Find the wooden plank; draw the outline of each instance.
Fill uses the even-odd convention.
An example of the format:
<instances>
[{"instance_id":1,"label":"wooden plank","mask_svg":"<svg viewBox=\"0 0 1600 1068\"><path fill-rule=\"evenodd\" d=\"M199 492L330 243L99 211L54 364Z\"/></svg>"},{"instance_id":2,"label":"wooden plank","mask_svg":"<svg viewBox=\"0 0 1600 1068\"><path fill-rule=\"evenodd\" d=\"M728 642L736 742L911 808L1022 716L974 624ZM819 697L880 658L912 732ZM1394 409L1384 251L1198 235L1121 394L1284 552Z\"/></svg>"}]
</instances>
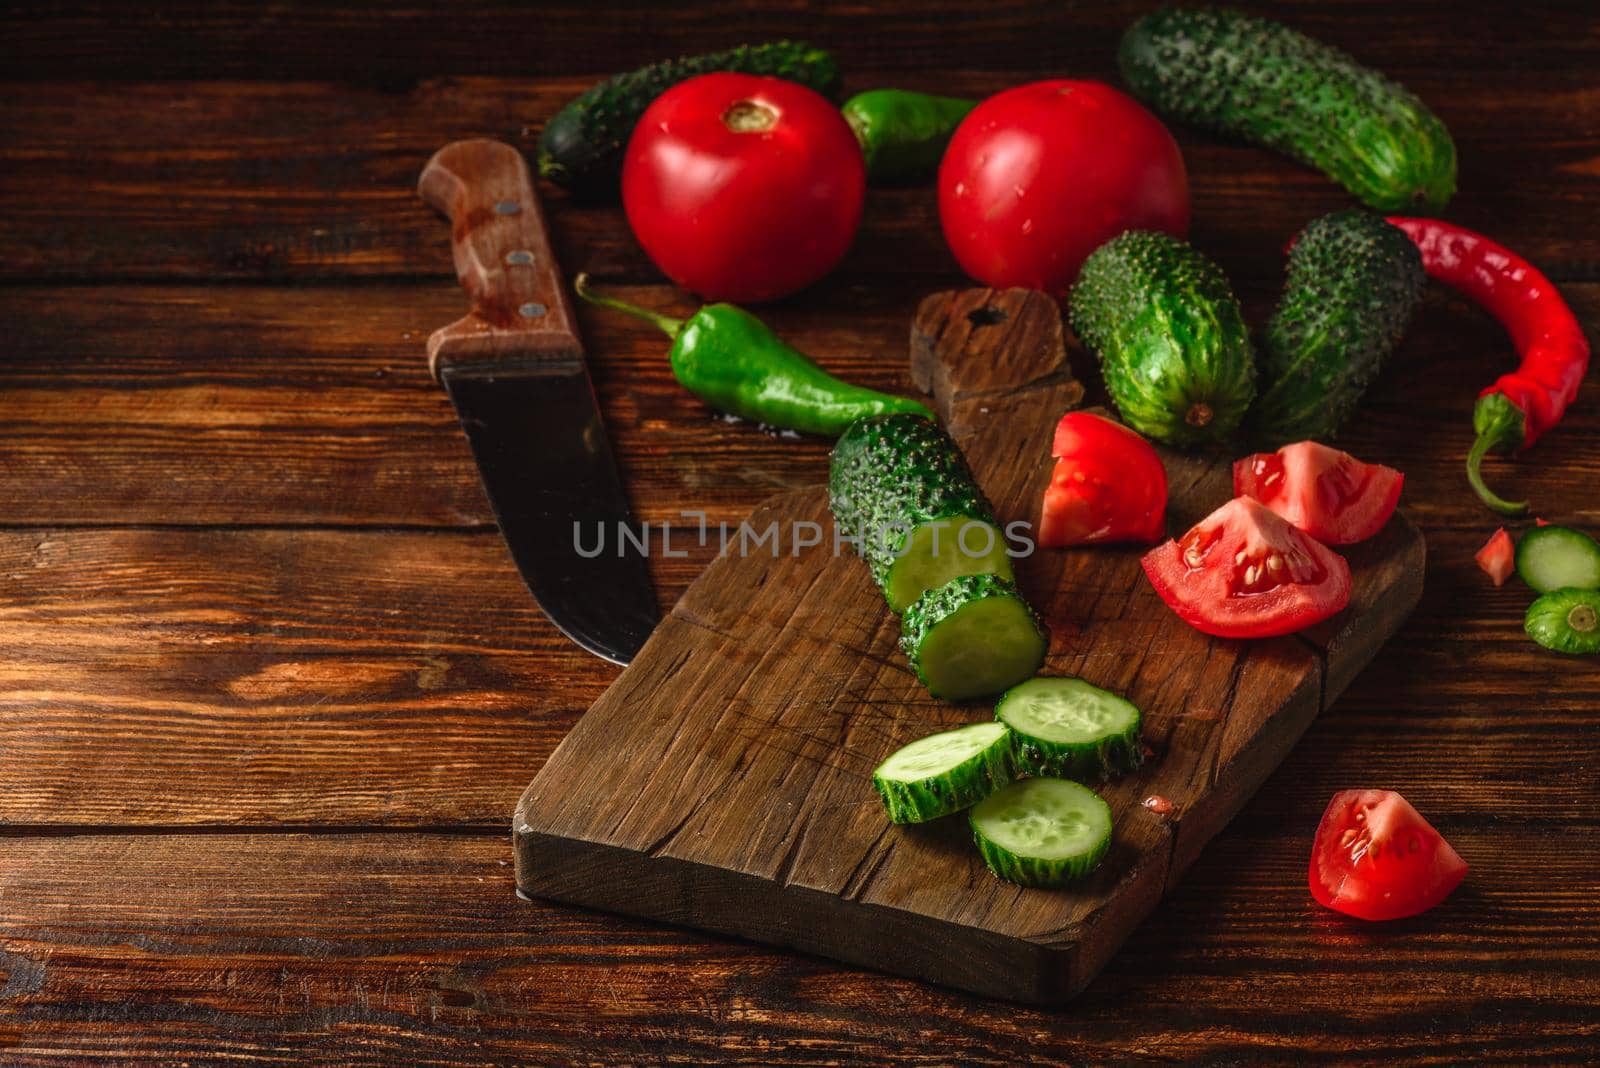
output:
<instances>
[{"instance_id":1,"label":"wooden plank","mask_svg":"<svg viewBox=\"0 0 1600 1068\"><path fill-rule=\"evenodd\" d=\"M415 196L416 177L432 152L450 140L481 135L531 147L543 123L585 80L450 78L429 80L404 94L321 83L93 85L51 82L0 97L0 194L9 206L0 220L0 279L172 280L327 280L348 277L451 277L447 227ZM1515 246L1557 280L1600 278L1600 237L1569 222L1582 208L1600 150L1600 92L1587 81L1567 86L1437 72L1415 85L1436 107L1459 143L1462 176L1450 218L1494 235L1516 237ZM1236 278L1277 278L1283 244L1314 216L1347 206L1350 198L1325 178L1279 155L1187 129L1175 128L1192 179L1193 239ZM955 275L957 266L944 245L932 189L871 191L860 234L839 271L853 277ZM650 282L662 280L635 243L618 206L580 206L548 188L543 193L563 268ZM861 86L893 83L982 97L1017 82L1017 74L940 65L909 81L886 72L860 74ZM1082 54L1050 71L1113 78L1108 50L1070 33Z\"/></svg>"},{"instance_id":2,"label":"wooden plank","mask_svg":"<svg viewBox=\"0 0 1600 1068\"><path fill-rule=\"evenodd\" d=\"M99 3L66 1L12 11L10 21L14 57L5 77L27 80L221 78L292 80L315 79L402 87L418 77L469 72L515 77L608 73L673 56L804 34L834 52L855 88L863 70L934 83L944 71L971 67L1036 72L1040 76L1067 71L1109 76L1119 34L1150 5L1139 0L1103 0L1064 7L1045 0L1010 0L978 10L959 0L915 4L828 4L822 18L798 20L793 9L776 4L763 9L729 0L642 12L632 4L548 5L535 12L510 4L484 5L479 16L462 19L453 9L411 8L401 18L349 1L294 9L294 17L266 18L247 0L182 0L164 5L162 19L130 23ZM1440 0L1420 0L1401 9L1377 0L1254 2L1237 5L1274 16L1348 50L1399 79L1521 84L1517 76L1534 69L1553 86L1580 83L1598 34L1582 6L1542 5L1535 34L1517 12L1495 5L1456 6Z\"/></svg>"},{"instance_id":3,"label":"wooden plank","mask_svg":"<svg viewBox=\"0 0 1600 1068\"><path fill-rule=\"evenodd\" d=\"M312 523L334 525L483 526L493 521L449 399L428 376L422 342L431 330L461 314L459 287L443 279L433 283L318 289L116 287L85 300L85 289L0 290L0 315L19 324L0 360L0 500L7 501L4 523ZM667 339L614 315L581 312L596 385L621 467L642 520L681 520L682 509L704 510L713 522L742 518L750 504L777 489L810 482L826 460L823 439L775 441L749 427L720 421L674 381L666 357ZM831 369L867 386L909 391L903 360L905 326L918 294L908 289L860 295L842 287L835 295L850 312L822 323L800 306L776 311L767 318ZM618 288L619 294L681 312L690 303L671 290Z\"/></svg>"},{"instance_id":4,"label":"wooden plank","mask_svg":"<svg viewBox=\"0 0 1600 1068\"><path fill-rule=\"evenodd\" d=\"M461 313L460 289L442 278L434 282L303 288L120 286L91 292L80 287L0 288L0 319L15 324L0 360L0 524L288 524L482 527L493 521L447 398L426 376L421 347L428 331ZM663 339L648 326L586 308L579 311L605 419L637 509L647 521L679 520L687 508L734 524L765 496L815 482L825 468L825 440L770 438L749 427L719 422L671 377ZM1496 525L1467 490L1461 464L1471 441L1470 398L1509 366L1511 348L1491 319L1436 290L1339 441L1356 455L1400 467L1408 477L1404 507L1424 526L1477 523L1486 538ZM905 366L906 329L931 280L850 281L829 279L814 296L762 310L772 326L837 374L875 388L907 393L914 388ZM1600 499L1570 488L1600 482L1600 378L1593 375L1562 425L1519 462L1490 459L1487 470L1504 491L1529 495L1547 518L1600 526ZM682 315L691 299L665 287L615 287L618 294ZM1600 338L1600 284L1562 287L1593 335ZM1259 323L1275 298L1277 279L1241 288ZM1094 383L1093 360L1076 347L1072 356L1080 377Z\"/></svg>"},{"instance_id":5,"label":"wooden plank","mask_svg":"<svg viewBox=\"0 0 1600 1068\"><path fill-rule=\"evenodd\" d=\"M0 636L9 652L0 670L0 752L5 754L7 788L0 797L0 826L217 825L502 825L529 766L541 759L615 671L576 650L548 624L528 595L496 534L223 531L178 533L145 530L0 534L0 570L8 593L0 608Z\"/></svg>"},{"instance_id":6,"label":"wooden plank","mask_svg":"<svg viewBox=\"0 0 1600 1068\"><path fill-rule=\"evenodd\" d=\"M1039 1062L1307 1060L1579 1061L1600 1035L1600 966L1591 932L1600 920L1593 895L1550 890L1583 886L1593 870L1571 835L1596 832L1593 820L1560 828L1518 823L1439 824L1475 867L1468 886L1429 916L1379 929L1355 926L1311 905L1302 882L1306 817L1274 808L1305 791L1299 779L1277 774L1247 816L1227 832L1068 1014L968 997L923 984L661 926L514 898L504 839L445 835L167 835L0 839L0 1060L14 1067L97 1061L470 1064L758 1061L1014 1064L1020 1049Z\"/></svg>"},{"instance_id":7,"label":"wooden plank","mask_svg":"<svg viewBox=\"0 0 1600 1068\"><path fill-rule=\"evenodd\" d=\"M986 712L929 698L895 651L895 622L853 555L795 549L773 559L732 546L690 587L635 661L579 722L527 789L516 816L518 883L528 893L753 937L1001 997L1051 1004L1078 993L1278 762L1322 706L1325 659L1342 678L1370 659L1388 633L1359 635L1368 626L1396 627L1416 598L1421 535L1400 518L1391 552L1358 573L1356 603L1321 649L1297 637L1246 643L1209 639L1179 621L1148 588L1133 549L1041 554L1019 563L1021 584L1057 636L1046 671L1080 676L1127 695L1142 708L1153 761L1103 790L1118 824L1112 852L1097 873L1067 892L1027 891L987 876L959 818L907 829L889 826L867 781L872 767L901 743ZM913 375L934 388L935 401L1004 522L1028 518L1049 471L1048 436L1055 418L1083 395L1067 364L1055 302L1037 292L973 290L927 298L913 327ZM1172 470L1173 523L1180 528L1229 497L1227 464L1212 459ZM824 490L816 488L774 498L748 521L755 530L831 529ZM1177 806L1171 817L1150 813L1140 802L1159 793Z\"/></svg>"},{"instance_id":8,"label":"wooden plank","mask_svg":"<svg viewBox=\"0 0 1600 1068\"><path fill-rule=\"evenodd\" d=\"M501 825L527 780L618 672L563 640L532 605L494 534L448 535L408 532L54 530L0 534L0 638L9 652L0 672L0 753L6 754L7 788L0 796L0 827L204 826ZM1415 615L1286 761L1305 791L1288 802L1297 818L1314 822L1329 794L1345 786L1380 783L1400 788L1427 811L1479 822L1526 810L1550 821L1587 819L1593 800L1574 788L1600 758L1600 740L1587 727L1600 700L1600 662L1539 657L1520 630L1525 593L1489 587L1471 560L1481 532L1432 531L1427 593ZM670 604L700 572L709 558L697 549L686 560L654 558L658 588Z\"/></svg>"}]
</instances>

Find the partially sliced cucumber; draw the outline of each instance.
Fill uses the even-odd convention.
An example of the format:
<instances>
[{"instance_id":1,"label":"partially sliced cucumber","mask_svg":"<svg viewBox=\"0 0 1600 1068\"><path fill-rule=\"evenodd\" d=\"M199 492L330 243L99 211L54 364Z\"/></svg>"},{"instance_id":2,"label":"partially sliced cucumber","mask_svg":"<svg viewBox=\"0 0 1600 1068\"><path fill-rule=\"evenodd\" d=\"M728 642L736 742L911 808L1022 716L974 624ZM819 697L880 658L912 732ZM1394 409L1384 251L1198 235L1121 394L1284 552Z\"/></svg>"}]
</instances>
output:
<instances>
[{"instance_id":1,"label":"partially sliced cucumber","mask_svg":"<svg viewBox=\"0 0 1600 1068\"><path fill-rule=\"evenodd\" d=\"M922 595L903 616L901 645L918 677L933 695L953 701L999 693L1035 673L1043 662L1048 640L1041 622L1010 582L988 574L962 576Z\"/></svg>"},{"instance_id":2,"label":"partially sliced cucumber","mask_svg":"<svg viewBox=\"0 0 1600 1068\"><path fill-rule=\"evenodd\" d=\"M1013 576L1008 546L993 511L954 440L933 421L914 414L902 413L860 419L841 435L830 457L829 500L838 530L851 539L895 612L903 612L922 595L961 575L993 573L1009 580Z\"/></svg>"},{"instance_id":3,"label":"partially sliced cucumber","mask_svg":"<svg viewBox=\"0 0 1600 1068\"><path fill-rule=\"evenodd\" d=\"M1532 529L1523 534L1517 547L1515 560L1518 575L1532 588L1540 594L1562 589L1600 589L1600 544L1583 532L1568 527L1552 525Z\"/></svg>"},{"instance_id":4,"label":"partially sliced cucumber","mask_svg":"<svg viewBox=\"0 0 1600 1068\"><path fill-rule=\"evenodd\" d=\"M1027 887L1056 887L1087 874L1099 865L1109 850L1112 832L1111 808L1097 794L1080 784L1057 778L1036 778L1019 781L994 793L974 807L968 815L976 844L990 870L1001 878Z\"/></svg>"},{"instance_id":5,"label":"partially sliced cucumber","mask_svg":"<svg viewBox=\"0 0 1600 1068\"><path fill-rule=\"evenodd\" d=\"M1050 776L1080 780L1108 778L1134 769L1141 761L1141 711L1130 702L1077 677L1038 677L1024 682L1006 691L996 707L996 717L1011 730L1019 773L1034 776Z\"/></svg>"},{"instance_id":6,"label":"partially sliced cucumber","mask_svg":"<svg viewBox=\"0 0 1600 1068\"><path fill-rule=\"evenodd\" d=\"M1525 616L1525 632L1538 644L1554 651L1575 655L1600 654L1600 590L1568 588L1545 593L1532 603Z\"/></svg>"},{"instance_id":7,"label":"partially sliced cucumber","mask_svg":"<svg viewBox=\"0 0 1600 1068\"><path fill-rule=\"evenodd\" d=\"M986 721L922 738L896 751L874 771L873 782L881 796L891 820L896 823L920 823L969 807L1012 780L1012 747L1004 724Z\"/></svg>"}]
</instances>

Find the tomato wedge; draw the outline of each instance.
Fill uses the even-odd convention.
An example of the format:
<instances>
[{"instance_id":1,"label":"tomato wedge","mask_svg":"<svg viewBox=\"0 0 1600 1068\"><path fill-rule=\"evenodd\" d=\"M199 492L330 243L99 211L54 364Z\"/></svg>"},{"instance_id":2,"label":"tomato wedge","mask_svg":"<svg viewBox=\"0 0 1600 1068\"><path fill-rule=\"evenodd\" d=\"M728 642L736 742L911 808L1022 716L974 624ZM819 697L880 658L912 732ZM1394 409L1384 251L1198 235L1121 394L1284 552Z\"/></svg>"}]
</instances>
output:
<instances>
[{"instance_id":1,"label":"tomato wedge","mask_svg":"<svg viewBox=\"0 0 1600 1068\"><path fill-rule=\"evenodd\" d=\"M1332 616L1348 604L1352 576L1346 560L1250 498L1238 496L1203 520L1180 539L1167 541L1142 557L1143 568L1160 597L1184 620L1202 632L1220 637L1249 638L1289 634Z\"/></svg>"},{"instance_id":2,"label":"tomato wedge","mask_svg":"<svg viewBox=\"0 0 1600 1068\"><path fill-rule=\"evenodd\" d=\"M1390 920L1416 915L1438 905L1459 885L1469 866L1430 824L1398 793L1386 790L1347 790L1334 795L1315 834L1309 870L1309 887L1314 898L1324 906L1365 920Z\"/></svg>"},{"instance_id":3,"label":"tomato wedge","mask_svg":"<svg viewBox=\"0 0 1600 1068\"><path fill-rule=\"evenodd\" d=\"M1276 453L1253 454L1234 464L1234 487L1236 495L1254 498L1301 530L1329 545L1348 545L1377 535L1396 509L1405 476L1388 466L1363 463L1348 453L1307 440L1280 448Z\"/></svg>"},{"instance_id":4,"label":"tomato wedge","mask_svg":"<svg viewBox=\"0 0 1600 1068\"><path fill-rule=\"evenodd\" d=\"M1499 528L1475 555L1475 559L1479 566L1492 580L1496 587L1502 586L1514 571L1515 563L1515 546L1510 536L1504 528Z\"/></svg>"},{"instance_id":5,"label":"tomato wedge","mask_svg":"<svg viewBox=\"0 0 1600 1068\"><path fill-rule=\"evenodd\" d=\"M1058 459L1050 484L1044 493L1038 539L1039 546L1052 547L1127 541L1151 543L1164 536L1167 482L1163 464L1152 446L1136 432L1108 418L1088 412L1070 412L1057 423L1052 453Z\"/></svg>"}]
</instances>

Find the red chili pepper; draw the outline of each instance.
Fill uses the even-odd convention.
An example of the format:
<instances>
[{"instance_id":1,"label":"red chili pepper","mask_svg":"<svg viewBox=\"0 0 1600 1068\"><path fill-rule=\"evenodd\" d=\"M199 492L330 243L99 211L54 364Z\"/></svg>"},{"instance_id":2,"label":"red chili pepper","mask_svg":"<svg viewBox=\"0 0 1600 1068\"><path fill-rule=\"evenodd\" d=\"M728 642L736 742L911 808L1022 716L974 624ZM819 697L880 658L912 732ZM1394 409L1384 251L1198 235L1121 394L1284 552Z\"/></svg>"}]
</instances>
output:
<instances>
[{"instance_id":1,"label":"red chili pepper","mask_svg":"<svg viewBox=\"0 0 1600 1068\"><path fill-rule=\"evenodd\" d=\"M1507 502L1490 491L1481 478L1481 463L1488 451L1509 452L1526 447L1557 423L1577 393L1589 363L1590 347L1576 318L1554 285L1535 267L1506 248L1474 232L1433 218L1389 217L1389 221L1407 233L1419 249L1428 275L1448 284L1486 309L1505 327L1522 356L1518 370L1504 375L1480 394L1473 415L1477 438L1466 461L1469 480L1481 499L1492 509L1509 515L1527 511L1527 502Z\"/></svg>"}]
</instances>

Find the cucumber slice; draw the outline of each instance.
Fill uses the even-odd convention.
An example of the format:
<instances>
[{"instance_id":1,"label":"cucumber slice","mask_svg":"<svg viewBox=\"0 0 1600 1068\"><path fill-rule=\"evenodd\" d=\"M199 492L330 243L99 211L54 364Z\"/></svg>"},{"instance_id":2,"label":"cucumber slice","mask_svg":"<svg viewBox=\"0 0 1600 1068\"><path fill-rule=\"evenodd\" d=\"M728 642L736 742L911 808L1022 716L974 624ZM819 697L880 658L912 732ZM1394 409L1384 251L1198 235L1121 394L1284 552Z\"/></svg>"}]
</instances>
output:
<instances>
[{"instance_id":1,"label":"cucumber slice","mask_svg":"<svg viewBox=\"0 0 1600 1068\"><path fill-rule=\"evenodd\" d=\"M1517 573L1530 587L1541 594L1562 589L1600 589L1600 544L1583 532L1568 527L1552 525L1532 529L1523 534L1517 547L1515 560Z\"/></svg>"},{"instance_id":2,"label":"cucumber slice","mask_svg":"<svg viewBox=\"0 0 1600 1068\"><path fill-rule=\"evenodd\" d=\"M926 591L938 589L957 577L972 574L993 574L1008 580L1014 579L1005 538L997 526L979 519L966 518L957 520L939 519L916 526L902 542L894 560L887 568L885 590L891 609L902 611Z\"/></svg>"},{"instance_id":3,"label":"cucumber slice","mask_svg":"<svg viewBox=\"0 0 1600 1068\"><path fill-rule=\"evenodd\" d=\"M1111 810L1104 800L1083 785L1057 778L1035 778L1016 782L994 793L974 807L968 815L976 843L989 869L1000 878L1025 886L1045 887L1060 886L1095 869L1109 850L1112 831Z\"/></svg>"},{"instance_id":4,"label":"cucumber slice","mask_svg":"<svg viewBox=\"0 0 1600 1068\"><path fill-rule=\"evenodd\" d=\"M998 722L983 722L922 738L897 750L873 772L873 781L893 822L902 824L925 822L969 807L1012 780L1012 748L1006 727Z\"/></svg>"},{"instance_id":5,"label":"cucumber slice","mask_svg":"<svg viewBox=\"0 0 1600 1068\"><path fill-rule=\"evenodd\" d=\"M1006 691L996 708L996 718L1011 729L1018 771L1024 775L1079 779L1104 779L1134 769L1141 761L1141 711L1132 703L1076 677L1044 677L1031 679Z\"/></svg>"},{"instance_id":6,"label":"cucumber slice","mask_svg":"<svg viewBox=\"0 0 1600 1068\"><path fill-rule=\"evenodd\" d=\"M1538 644L1554 651L1576 655L1600 654L1600 590L1584 589L1561 589L1543 594L1529 608L1525 618L1525 632Z\"/></svg>"},{"instance_id":7,"label":"cucumber slice","mask_svg":"<svg viewBox=\"0 0 1600 1068\"><path fill-rule=\"evenodd\" d=\"M1011 583L992 575L964 575L922 595L903 616L901 645L919 679L935 697L958 700L999 693L1032 675L1042 663L1049 643L1041 622Z\"/></svg>"}]
</instances>

